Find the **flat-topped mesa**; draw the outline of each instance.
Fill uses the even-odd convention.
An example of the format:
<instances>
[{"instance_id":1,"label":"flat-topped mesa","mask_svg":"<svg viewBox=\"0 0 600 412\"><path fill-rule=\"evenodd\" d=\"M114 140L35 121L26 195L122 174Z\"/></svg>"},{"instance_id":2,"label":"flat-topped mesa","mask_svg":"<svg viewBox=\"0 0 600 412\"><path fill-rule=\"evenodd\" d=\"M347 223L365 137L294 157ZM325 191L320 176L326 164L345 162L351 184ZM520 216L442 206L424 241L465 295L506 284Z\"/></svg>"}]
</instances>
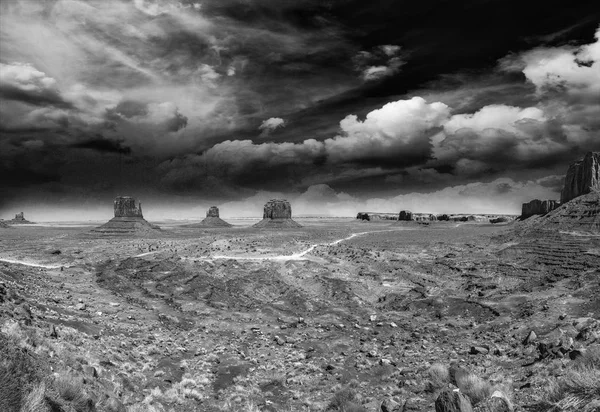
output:
<instances>
[{"instance_id":1,"label":"flat-topped mesa","mask_svg":"<svg viewBox=\"0 0 600 412\"><path fill-rule=\"evenodd\" d=\"M521 220L525 219L534 215L544 215L559 207L561 203L555 200L543 200L535 199L527 203L523 203L522 206Z\"/></svg>"},{"instance_id":2,"label":"flat-topped mesa","mask_svg":"<svg viewBox=\"0 0 600 412\"><path fill-rule=\"evenodd\" d=\"M565 178L564 187L561 193L561 205L579 196L587 194L593 191L600 191L600 152L589 152L582 158L570 165Z\"/></svg>"},{"instance_id":3,"label":"flat-topped mesa","mask_svg":"<svg viewBox=\"0 0 600 412\"><path fill-rule=\"evenodd\" d=\"M401 210L403 211L400 211L398 219L400 221L412 221L413 219L413 214L411 211L405 210Z\"/></svg>"},{"instance_id":4,"label":"flat-topped mesa","mask_svg":"<svg viewBox=\"0 0 600 412\"><path fill-rule=\"evenodd\" d=\"M214 206L211 206L208 210L206 214L206 217L219 217L219 211L218 207Z\"/></svg>"},{"instance_id":5,"label":"flat-topped mesa","mask_svg":"<svg viewBox=\"0 0 600 412\"><path fill-rule=\"evenodd\" d=\"M136 204L136 200L132 197L124 196L120 196L115 198L114 205L114 217L134 217L143 218L141 203Z\"/></svg>"},{"instance_id":6,"label":"flat-topped mesa","mask_svg":"<svg viewBox=\"0 0 600 412\"><path fill-rule=\"evenodd\" d=\"M254 227L278 227L282 228L291 227L302 227L292 219L292 212L291 205L286 199L272 199L265 204L262 221L254 225Z\"/></svg>"},{"instance_id":7,"label":"flat-topped mesa","mask_svg":"<svg viewBox=\"0 0 600 412\"><path fill-rule=\"evenodd\" d=\"M216 227L231 227L232 225L227 222L223 220L219 217L219 209L215 206L211 206L208 210L206 214L206 218L200 222L199 226ZM192 225L189 227L195 227L198 225Z\"/></svg>"},{"instance_id":8,"label":"flat-topped mesa","mask_svg":"<svg viewBox=\"0 0 600 412\"><path fill-rule=\"evenodd\" d=\"M24 212L20 212L20 213L15 214L15 218L12 220L17 221L25 221L26 219L24 217Z\"/></svg>"}]
</instances>

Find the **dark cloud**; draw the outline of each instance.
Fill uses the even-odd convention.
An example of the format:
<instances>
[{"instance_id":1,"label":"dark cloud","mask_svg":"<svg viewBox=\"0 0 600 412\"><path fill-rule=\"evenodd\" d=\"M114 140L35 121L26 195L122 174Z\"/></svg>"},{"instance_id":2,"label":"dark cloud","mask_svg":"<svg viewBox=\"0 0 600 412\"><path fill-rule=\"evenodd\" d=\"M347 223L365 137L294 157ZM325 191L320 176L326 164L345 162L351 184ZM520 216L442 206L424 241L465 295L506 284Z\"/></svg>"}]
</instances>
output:
<instances>
[{"instance_id":1,"label":"dark cloud","mask_svg":"<svg viewBox=\"0 0 600 412\"><path fill-rule=\"evenodd\" d=\"M90 149L102 152L116 153L123 154L131 154L131 149L122 145L122 142L113 141L100 138L95 139L73 144L71 147L75 148L86 149Z\"/></svg>"}]
</instances>

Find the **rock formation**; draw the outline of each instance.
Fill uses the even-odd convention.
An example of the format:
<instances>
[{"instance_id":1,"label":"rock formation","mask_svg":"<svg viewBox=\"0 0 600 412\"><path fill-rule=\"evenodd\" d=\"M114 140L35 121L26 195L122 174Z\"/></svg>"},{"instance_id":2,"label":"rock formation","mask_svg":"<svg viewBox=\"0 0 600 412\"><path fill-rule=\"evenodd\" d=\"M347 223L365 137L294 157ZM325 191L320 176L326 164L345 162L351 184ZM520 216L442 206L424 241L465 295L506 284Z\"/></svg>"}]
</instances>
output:
<instances>
[{"instance_id":1,"label":"rock formation","mask_svg":"<svg viewBox=\"0 0 600 412\"><path fill-rule=\"evenodd\" d=\"M412 213L412 218L407 220L412 220L420 222L426 222L437 221L437 217L435 215L426 213L414 213L413 215Z\"/></svg>"},{"instance_id":2,"label":"rock formation","mask_svg":"<svg viewBox=\"0 0 600 412\"><path fill-rule=\"evenodd\" d=\"M397 217L396 213L383 213L363 212L359 212L357 215L357 219L362 220L372 221L375 220L397 220Z\"/></svg>"},{"instance_id":3,"label":"rock formation","mask_svg":"<svg viewBox=\"0 0 600 412\"><path fill-rule=\"evenodd\" d=\"M565 180L564 187L561 194L561 203L563 204L579 196L587 194L593 191L600 191L600 152L588 152L583 158L573 163L569 167Z\"/></svg>"},{"instance_id":4,"label":"rock formation","mask_svg":"<svg viewBox=\"0 0 600 412\"><path fill-rule=\"evenodd\" d=\"M399 213L399 216L398 220L401 221L412 221L413 219L413 215L411 211L403 210Z\"/></svg>"},{"instance_id":5,"label":"rock formation","mask_svg":"<svg viewBox=\"0 0 600 412\"><path fill-rule=\"evenodd\" d=\"M10 226L3 221L3 220L0 220L0 228L7 228Z\"/></svg>"},{"instance_id":6,"label":"rock formation","mask_svg":"<svg viewBox=\"0 0 600 412\"><path fill-rule=\"evenodd\" d=\"M200 224L201 226L214 227L231 227L232 225L226 222L219 217L219 209L215 206L211 206L207 212L206 217Z\"/></svg>"},{"instance_id":7,"label":"rock formation","mask_svg":"<svg viewBox=\"0 0 600 412\"><path fill-rule=\"evenodd\" d=\"M20 212L15 215L15 218L8 221L6 223L11 225L16 224L29 224L33 223L24 218L24 212Z\"/></svg>"},{"instance_id":8,"label":"rock formation","mask_svg":"<svg viewBox=\"0 0 600 412\"><path fill-rule=\"evenodd\" d=\"M464 396L460 391L456 390L447 389L442 391L438 397L435 402L435 412L471 412L473 411L471 403L468 397Z\"/></svg>"},{"instance_id":9,"label":"rock formation","mask_svg":"<svg viewBox=\"0 0 600 412\"><path fill-rule=\"evenodd\" d=\"M521 220L525 219L534 215L544 215L555 209L560 206L560 202L553 200L541 200L535 199L527 203L523 203L522 206Z\"/></svg>"},{"instance_id":10,"label":"rock formation","mask_svg":"<svg viewBox=\"0 0 600 412\"><path fill-rule=\"evenodd\" d=\"M134 198L130 197L117 197L114 202L114 218L103 225L92 230L91 232L106 235L141 235L155 233L161 229L158 226L152 225L143 218L141 203L137 204Z\"/></svg>"},{"instance_id":11,"label":"rock formation","mask_svg":"<svg viewBox=\"0 0 600 412\"><path fill-rule=\"evenodd\" d=\"M554 229L562 231L587 231L596 233L600 232L600 191L592 191L592 192L573 199L547 214L541 219L533 222L536 229Z\"/></svg>"},{"instance_id":12,"label":"rock formation","mask_svg":"<svg viewBox=\"0 0 600 412\"><path fill-rule=\"evenodd\" d=\"M136 202L134 198L128 197L122 196L124 197L117 197L114 202L114 217L136 217L143 218L141 202L136 206Z\"/></svg>"},{"instance_id":13,"label":"rock formation","mask_svg":"<svg viewBox=\"0 0 600 412\"><path fill-rule=\"evenodd\" d=\"M254 227L261 228L263 227L268 228L285 228L302 227L292 219L292 212L290 203L286 200L277 199L273 199L266 203L264 207L263 220L260 222L254 225Z\"/></svg>"}]
</instances>

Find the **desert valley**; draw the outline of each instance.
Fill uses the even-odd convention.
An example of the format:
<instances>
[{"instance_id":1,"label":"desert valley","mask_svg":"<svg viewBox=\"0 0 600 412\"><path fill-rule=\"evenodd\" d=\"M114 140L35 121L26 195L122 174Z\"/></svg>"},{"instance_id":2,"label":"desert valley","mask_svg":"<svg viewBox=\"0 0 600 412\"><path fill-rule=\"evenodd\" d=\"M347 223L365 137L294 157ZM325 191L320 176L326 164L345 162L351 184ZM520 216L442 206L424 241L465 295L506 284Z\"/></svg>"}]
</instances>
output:
<instances>
[{"instance_id":1,"label":"desert valley","mask_svg":"<svg viewBox=\"0 0 600 412\"><path fill-rule=\"evenodd\" d=\"M0 223L0 391L0 410L7 411L432 411L600 411L600 214L599 155L591 153L571 167L565 181L562 203L539 201L524 205L522 218L503 216L436 216L420 219L405 211L392 219L362 212L355 218L293 218L290 203L276 199L266 203L262 220L225 222L216 208L211 208L202 222L147 222L136 199L123 197L115 200L115 217L106 224L33 224L26 213Z\"/></svg>"}]
</instances>

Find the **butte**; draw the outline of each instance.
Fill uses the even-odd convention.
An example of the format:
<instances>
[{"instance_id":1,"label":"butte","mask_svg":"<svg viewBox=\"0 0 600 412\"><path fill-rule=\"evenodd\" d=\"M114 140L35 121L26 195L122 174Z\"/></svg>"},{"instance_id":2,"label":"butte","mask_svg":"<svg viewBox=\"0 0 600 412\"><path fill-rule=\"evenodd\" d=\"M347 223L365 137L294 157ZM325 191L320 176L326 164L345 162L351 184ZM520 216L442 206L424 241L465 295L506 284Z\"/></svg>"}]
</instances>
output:
<instances>
[{"instance_id":1,"label":"butte","mask_svg":"<svg viewBox=\"0 0 600 412\"><path fill-rule=\"evenodd\" d=\"M136 205L136 200L131 197L117 197L114 202L114 218L102 225L92 230L91 232L106 235L142 235L156 233L160 231L159 227L151 224L143 218L141 203Z\"/></svg>"},{"instance_id":2,"label":"butte","mask_svg":"<svg viewBox=\"0 0 600 412\"><path fill-rule=\"evenodd\" d=\"M273 199L265 204L264 209L263 220L253 226L257 228L297 228L303 227L292 219L292 212L290 203L286 200L277 199Z\"/></svg>"}]
</instances>

